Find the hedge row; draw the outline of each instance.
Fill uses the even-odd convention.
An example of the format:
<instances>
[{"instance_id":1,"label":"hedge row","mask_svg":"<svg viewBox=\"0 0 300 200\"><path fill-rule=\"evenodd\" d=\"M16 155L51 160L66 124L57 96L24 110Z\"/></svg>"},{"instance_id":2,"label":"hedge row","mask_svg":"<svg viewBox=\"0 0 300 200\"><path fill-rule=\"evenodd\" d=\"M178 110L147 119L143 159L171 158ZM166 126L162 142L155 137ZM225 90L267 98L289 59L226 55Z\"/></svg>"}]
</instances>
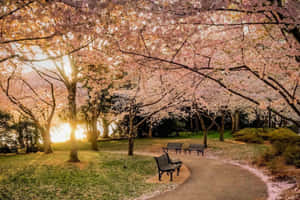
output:
<instances>
[{"instance_id":1,"label":"hedge row","mask_svg":"<svg viewBox=\"0 0 300 200\"><path fill-rule=\"evenodd\" d=\"M295 165L295 166L300 168L300 136L291 130L286 128L272 129L267 129L257 128L259 129L251 128L247 128L239 131L233 134L234 139L240 141L251 143L257 143L261 144L265 141L269 141L272 145L273 149L272 151L268 152L264 155L265 160L268 161L272 160L276 156L283 156L287 164Z\"/></svg>"}]
</instances>

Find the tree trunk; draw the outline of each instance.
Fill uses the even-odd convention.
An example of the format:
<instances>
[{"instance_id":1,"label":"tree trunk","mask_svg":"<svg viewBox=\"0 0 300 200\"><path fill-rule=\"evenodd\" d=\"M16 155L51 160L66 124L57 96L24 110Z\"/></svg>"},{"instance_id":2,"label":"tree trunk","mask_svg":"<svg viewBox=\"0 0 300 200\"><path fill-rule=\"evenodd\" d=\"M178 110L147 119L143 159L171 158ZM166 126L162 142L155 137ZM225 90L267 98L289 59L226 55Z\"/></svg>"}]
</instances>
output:
<instances>
[{"instance_id":1,"label":"tree trunk","mask_svg":"<svg viewBox=\"0 0 300 200\"><path fill-rule=\"evenodd\" d=\"M129 130L128 145L128 156L133 156L134 146L134 133L133 118L131 117L128 119L130 120L129 123Z\"/></svg>"},{"instance_id":2,"label":"tree trunk","mask_svg":"<svg viewBox=\"0 0 300 200\"><path fill-rule=\"evenodd\" d=\"M222 112L221 121L220 136L219 140L222 141L224 141L224 134L225 120L225 114L226 113Z\"/></svg>"},{"instance_id":3,"label":"tree trunk","mask_svg":"<svg viewBox=\"0 0 300 200\"><path fill-rule=\"evenodd\" d=\"M235 121L235 117L234 113L231 112L230 114L231 116L232 128L232 132L233 134L236 130L235 125L236 125Z\"/></svg>"},{"instance_id":4,"label":"tree trunk","mask_svg":"<svg viewBox=\"0 0 300 200\"><path fill-rule=\"evenodd\" d=\"M42 129L44 130L41 130L43 139L44 147L44 153L47 154L53 153L53 151L51 145L50 132L50 128L46 128L46 130Z\"/></svg>"},{"instance_id":5,"label":"tree trunk","mask_svg":"<svg viewBox=\"0 0 300 200\"><path fill-rule=\"evenodd\" d=\"M97 138L98 139L97 121L97 117L92 117L90 126L91 130L90 131L90 135L91 149L95 151L96 151L100 150L98 148Z\"/></svg>"},{"instance_id":6,"label":"tree trunk","mask_svg":"<svg viewBox=\"0 0 300 200\"><path fill-rule=\"evenodd\" d=\"M200 130L199 121L197 117L195 119L195 130L198 131Z\"/></svg>"},{"instance_id":7,"label":"tree trunk","mask_svg":"<svg viewBox=\"0 0 300 200\"><path fill-rule=\"evenodd\" d=\"M23 129L19 128L17 129L18 135L18 140L21 147L21 148L25 148L25 144L24 140Z\"/></svg>"},{"instance_id":8,"label":"tree trunk","mask_svg":"<svg viewBox=\"0 0 300 200\"><path fill-rule=\"evenodd\" d=\"M239 111L235 111L235 131L238 131L239 129Z\"/></svg>"},{"instance_id":9,"label":"tree trunk","mask_svg":"<svg viewBox=\"0 0 300 200\"><path fill-rule=\"evenodd\" d=\"M208 147L207 142L207 138L208 130L206 128L205 123L201 115L199 114L197 114L200 121L201 126L203 131L203 143L205 148L207 148Z\"/></svg>"},{"instance_id":10,"label":"tree trunk","mask_svg":"<svg viewBox=\"0 0 300 200\"><path fill-rule=\"evenodd\" d=\"M128 143L129 141L128 146L128 156L133 156L134 148L134 138L131 134L128 139Z\"/></svg>"},{"instance_id":11,"label":"tree trunk","mask_svg":"<svg viewBox=\"0 0 300 200\"><path fill-rule=\"evenodd\" d=\"M153 134L152 133L152 122L150 122L149 130L148 135L149 138L152 138Z\"/></svg>"},{"instance_id":12,"label":"tree trunk","mask_svg":"<svg viewBox=\"0 0 300 200\"><path fill-rule=\"evenodd\" d=\"M193 120L193 115L191 115L190 118L190 130L193 131L194 131Z\"/></svg>"},{"instance_id":13,"label":"tree trunk","mask_svg":"<svg viewBox=\"0 0 300 200\"><path fill-rule=\"evenodd\" d=\"M272 114L270 109L268 109L268 128L272 128Z\"/></svg>"},{"instance_id":14,"label":"tree trunk","mask_svg":"<svg viewBox=\"0 0 300 200\"><path fill-rule=\"evenodd\" d=\"M103 134L102 137L104 138L108 138L109 136L109 122L106 118L106 117L105 115L102 119L103 130Z\"/></svg>"},{"instance_id":15,"label":"tree trunk","mask_svg":"<svg viewBox=\"0 0 300 200\"><path fill-rule=\"evenodd\" d=\"M75 83L71 83L69 87L68 88L68 103L70 115L70 125L71 129L70 138L70 142L71 148L69 162L80 162L80 160L78 158L77 146L76 142L75 133L77 125L76 118L76 81Z\"/></svg>"}]
</instances>

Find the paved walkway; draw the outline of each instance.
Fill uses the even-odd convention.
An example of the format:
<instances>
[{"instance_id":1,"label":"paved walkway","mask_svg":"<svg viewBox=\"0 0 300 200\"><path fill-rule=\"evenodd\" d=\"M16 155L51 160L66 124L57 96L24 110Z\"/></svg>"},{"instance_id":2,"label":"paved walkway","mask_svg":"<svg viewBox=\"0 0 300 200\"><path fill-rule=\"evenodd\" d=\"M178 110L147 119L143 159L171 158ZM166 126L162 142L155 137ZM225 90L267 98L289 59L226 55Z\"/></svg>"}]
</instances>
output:
<instances>
[{"instance_id":1,"label":"paved walkway","mask_svg":"<svg viewBox=\"0 0 300 200\"><path fill-rule=\"evenodd\" d=\"M191 171L191 177L183 184L174 190L163 194L153 198L150 200L257 200L266 199L267 195L267 188L264 182L261 181L258 177L246 170L230 164L224 164L223 162L216 160L208 159L204 157L192 156L180 156L184 163ZM176 157L176 154L171 154L171 157Z\"/></svg>"}]
</instances>

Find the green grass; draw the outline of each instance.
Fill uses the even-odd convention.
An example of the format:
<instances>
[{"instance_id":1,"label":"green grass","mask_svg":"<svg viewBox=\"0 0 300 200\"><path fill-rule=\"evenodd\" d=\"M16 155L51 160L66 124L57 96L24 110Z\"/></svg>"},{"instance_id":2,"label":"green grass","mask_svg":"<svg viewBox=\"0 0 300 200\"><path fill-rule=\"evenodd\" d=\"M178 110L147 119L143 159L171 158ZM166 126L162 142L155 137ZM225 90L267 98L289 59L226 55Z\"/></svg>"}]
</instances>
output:
<instances>
[{"instance_id":1,"label":"green grass","mask_svg":"<svg viewBox=\"0 0 300 200\"><path fill-rule=\"evenodd\" d=\"M225 142L219 142L219 133L214 131L210 131L208 135L208 149L205 150L210 155L217 156L226 159L237 160L251 162L255 161L259 157L270 148L265 144L244 144L232 143L233 139L230 131L226 131L224 135ZM169 142L180 142L184 143L183 148L188 147L189 144L196 143L203 144L203 137L201 133L196 134L187 132L181 132L179 137L160 138L141 138L135 139L135 151L144 151L157 152L161 150L161 147L165 146ZM128 145L128 140L113 140L111 141L103 141L99 142L100 150L111 151L127 151Z\"/></svg>"},{"instance_id":2,"label":"green grass","mask_svg":"<svg viewBox=\"0 0 300 200\"><path fill-rule=\"evenodd\" d=\"M40 153L34 154L11 156L0 156L0 199L3 200L15 199L13 200L40 199L67 199L90 199L113 200L123 199L137 197L146 192L152 191L158 188L158 185L146 183L145 180L156 173L155 162L151 157L136 156L130 157L120 154L104 153L100 153L88 151L81 151L79 156L82 162L75 164L66 162L69 154L67 151L58 151L53 154L45 155Z\"/></svg>"},{"instance_id":3,"label":"green grass","mask_svg":"<svg viewBox=\"0 0 300 200\"><path fill-rule=\"evenodd\" d=\"M99 199L104 200L131 199L155 190L165 188L161 185L146 183L146 179L156 174L156 166L153 158L149 157L137 156L129 157L124 154L109 153L104 151L127 151L128 145L128 140L113 140L109 141L99 141L99 152L86 151L90 149L89 142L78 142L80 163L74 164L66 162L68 159L70 147L70 143L61 143L53 144L54 154L46 155L41 153L21 155L0 156L0 199L3 200L49 199ZM219 135L217 132L209 132L208 137L208 149L206 149L206 155L216 155L221 158L244 161L252 161L263 154L269 146L262 144L240 144L232 143L232 137L230 131L225 131L225 142L218 141ZM180 142L184 143L184 148L193 143L203 143L203 137L201 132L197 133L181 132L178 137L160 138L140 138L135 140L135 151L144 152L161 152L161 147L166 145L169 142Z\"/></svg>"},{"instance_id":4,"label":"green grass","mask_svg":"<svg viewBox=\"0 0 300 200\"><path fill-rule=\"evenodd\" d=\"M232 143L233 139L230 131L225 131L224 136L226 142L219 142L219 133L215 131L210 131L208 134L208 148L206 151L210 155L217 156L226 159L246 161L250 162L254 161L262 155L268 149L268 145L264 144L242 144ZM179 136L175 137L161 138L139 138L135 139L134 147L135 151L158 152L162 149L160 148L164 146L169 142L180 142L184 143L183 148L188 147L189 144L196 143L203 144L203 136L201 132L180 132ZM99 151L127 151L128 147L128 142L126 139L123 140L99 141ZM62 144L54 144L53 146L54 150L59 150L70 149L68 143L64 143ZM85 142L79 142L78 147L83 150L86 150L90 148L89 143Z\"/></svg>"},{"instance_id":5,"label":"green grass","mask_svg":"<svg viewBox=\"0 0 300 200\"><path fill-rule=\"evenodd\" d=\"M200 132L181 132L180 131L179 136L176 137L176 136L173 138L191 138L189 139L196 138L202 138L203 136L203 135L202 131L198 131ZM215 131L209 131L208 134L208 138L213 139L218 139L220 135L219 132ZM225 131L224 132L224 139L228 139L232 138L231 131L227 130ZM175 135L174 133L173 135Z\"/></svg>"}]
</instances>

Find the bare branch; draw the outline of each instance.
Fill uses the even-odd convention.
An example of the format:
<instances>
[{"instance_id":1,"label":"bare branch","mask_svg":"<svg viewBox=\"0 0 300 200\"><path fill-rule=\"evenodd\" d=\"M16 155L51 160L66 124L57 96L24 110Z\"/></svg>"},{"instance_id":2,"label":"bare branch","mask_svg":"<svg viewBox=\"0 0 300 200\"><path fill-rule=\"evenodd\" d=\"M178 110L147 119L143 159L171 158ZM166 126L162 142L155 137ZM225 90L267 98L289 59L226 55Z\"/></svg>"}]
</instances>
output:
<instances>
[{"instance_id":1,"label":"bare branch","mask_svg":"<svg viewBox=\"0 0 300 200\"><path fill-rule=\"evenodd\" d=\"M47 36L39 37L24 38L9 40L4 41L0 41L0 44L6 44L14 42L30 41L37 40L45 40L50 39L57 35L57 33L53 33L53 34Z\"/></svg>"},{"instance_id":2,"label":"bare branch","mask_svg":"<svg viewBox=\"0 0 300 200\"><path fill-rule=\"evenodd\" d=\"M0 20L1 20L10 15L11 15L16 12L20 10L33 3L34 1L35 3L35 0L31 0L33 1L30 1L24 4L19 7L18 7L15 9L7 13L0 16Z\"/></svg>"}]
</instances>

